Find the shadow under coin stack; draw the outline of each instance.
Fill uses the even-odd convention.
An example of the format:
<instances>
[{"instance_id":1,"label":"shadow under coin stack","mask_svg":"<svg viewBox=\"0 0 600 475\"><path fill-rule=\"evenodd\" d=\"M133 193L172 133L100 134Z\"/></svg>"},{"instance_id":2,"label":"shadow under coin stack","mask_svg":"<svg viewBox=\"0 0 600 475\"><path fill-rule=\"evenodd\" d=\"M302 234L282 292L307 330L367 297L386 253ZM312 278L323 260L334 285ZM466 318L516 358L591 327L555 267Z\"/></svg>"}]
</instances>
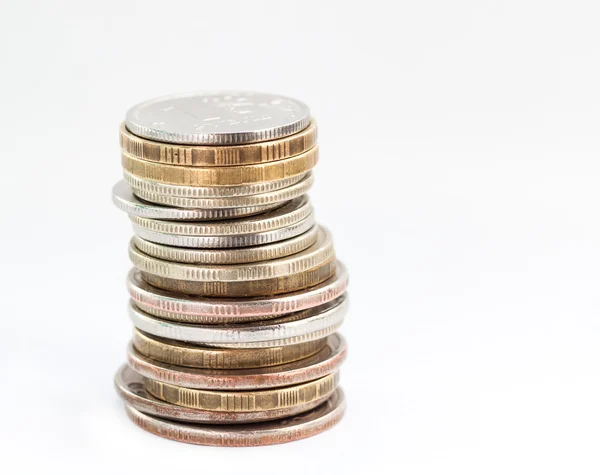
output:
<instances>
[{"instance_id":1,"label":"shadow under coin stack","mask_svg":"<svg viewBox=\"0 0 600 475\"><path fill-rule=\"evenodd\" d=\"M125 364L118 372L114 381L131 420L143 429L167 438L202 445L246 446L276 444L312 436L332 427L341 419L345 408L343 391L338 387L339 369L346 355L346 342L337 332L347 311L347 271L335 257L331 232L316 223L307 193L313 182L312 170L318 157L316 125L305 105L293 99L266 94L238 93L181 95L157 99L137 105L128 112L120 134L124 180L113 187L113 202L130 216L135 234L128 247L133 267L126 281L131 298L129 312L135 328Z\"/></svg>"}]
</instances>

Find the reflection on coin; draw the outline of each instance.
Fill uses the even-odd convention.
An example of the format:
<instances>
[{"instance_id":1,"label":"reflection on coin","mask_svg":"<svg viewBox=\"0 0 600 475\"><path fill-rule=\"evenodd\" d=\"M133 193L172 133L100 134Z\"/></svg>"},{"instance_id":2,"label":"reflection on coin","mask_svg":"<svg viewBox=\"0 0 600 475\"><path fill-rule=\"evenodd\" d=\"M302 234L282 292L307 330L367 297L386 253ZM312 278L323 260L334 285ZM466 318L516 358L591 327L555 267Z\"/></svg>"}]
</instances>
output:
<instances>
[{"instance_id":1,"label":"reflection on coin","mask_svg":"<svg viewBox=\"0 0 600 475\"><path fill-rule=\"evenodd\" d=\"M214 427L197 424L186 424L169 421L144 414L127 405L126 410L130 419L141 428L156 435L173 440L198 445L240 447L259 446L279 444L307 438L326 431L338 423L344 415L346 405L342 390L338 388L327 401L308 412L296 416L274 421L237 426L233 425Z\"/></svg>"},{"instance_id":2,"label":"reflection on coin","mask_svg":"<svg viewBox=\"0 0 600 475\"><path fill-rule=\"evenodd\" d=\"M131 216L153 219L178 220L222 220L256 215L273 209L281 206L281 203L275 203L266 205L240 208L214 209L181 209L154 204L140 199L134 195L130 187L122 180L113 187L113 203L120 209L124 211Z\"/></svg>"},{"instance_id":3,"label":"reflection on coin","mask_svg":"<svg viewBox=\"0 0 600 475\"><path fill-rule=\"evenodd\" d=\"M188 296L158 289L145 282L137 269L132 269L128 275L127 284L129 293L136 306L150 314L168 320L190 323L210 324L229 323L236 323L268 319L318 306L334 300L344 293L348 285L348 274L346 268L341 262L337 260L336 275L316 286L292 293L263 298L238 299L224 298L215 299L200 297Z\"/></svg>"},{"instance_id":4,"label":"reflection on coin","mask_svg":"<svg viewBox=\"0 0 600 475\"><path fill-rule=\"evenodd\" d=\"M306 173L316 166L318 159L318 144L304 153L282 160L252 165L220 167L189 167L161 164L138 159L124 152L121 155L121 162L125 171L139 178L175 185L208 187L206 186L234 186L281 180Z\"/></svg>"},{"instance_id":5,"label":"reflection on coin","mask_svg":"<svg viewBox=\"0 0 600 475\"><path fill-rule=\"evenodd\" d=\"M138 189L133 190L135 195L146 201L173 207L198 209L217 209L262 206L285 202L299 197L307 193L314 183L312 172L308 172L299 182L287 187L273 191L252 195L232 197L189 198L159 194Z\"/></svg>"},{"instance_id":6,"label":"reflection on coin","mask_svg":"<svg viewBox=\"0 0 600 475\"><path fill-rule=\"evenodd\" d=\"M120 144L123 151L139 159L173 165L188 166L225 166L254 164L285 159L302 153L316 145L317 135L317 125L313 119L307 128L295 134L279 139L245 145L219 146L186 145L165 143L150 140L139 137L129 132L123 123L120 130Z\"/></svg>"},{"instance_id":7,"label":"reflection on coin","mask_svg":"<svg viewBox=\"0 0 600 475\"><path fill-rule=\"evenodd\" d=\"M346 356L346 343L340 335L336 334L328 337L326 346L317 353L309 357L290 363L264 368L220 370L188 368L164 363L145 357L130 344L128 348L128 364L136 371L144 376L158 381L188 388L228 390L253 390L257 389L288 386L318 379L339 369Z\"/></svg>"},{"instance_id":8,"label":"reflection on coin","mask_svg":"<svg viewBox=\"0 0 600 475\"><path fill-rule=\"evenodd\" d=\"M181 264L154 258L142 252L137 248L132 240L129 247L129 257L131 261L140 271L166 278L190 281L225 282L259 280L282 277L316 268L334 257L334 247L331 233L325 227L320 227L317 241L310 247L299 253L274 260L245 264L212 265L208 266L193 264Z\"/></svg>"},{"instance_id":9,"label":"reflection on coin","mask_svg":"<svg viewBox=\"0 0 600 475\"><path fill-rule=\"evenodd\" d=\"M145 388L145 378L126 365L122 365L115 377L115 386L119 395L127 405L142 413L166 419L197 423L212 424L236 424L257 422L283 418L306 412L323 403L332 393L324 394L323 397L310 403L299 404L281 409L268 411L243 412L209 411L174 405L160 400L149 394Z\"/></svg>"},{"instance_id":10,"label":"reflection on coin","mask_svg":"<svg viewBox=\"0 0 600 475\"><path fill-rule=\"evenodd\" d=\"M190 343L157 337L143 332L134 327L132 342L135 349L143 355L153 360L173 365L206 369L228 370L235 369L262 368L287 364L311 356L320 351L327 345L328 338L279 347L265 348L237 349L218 348L196 345Z\"/></svg>"},{"instance_id":11,"label":"reflection on coin","mask_svg":"<svg viewBox=\"0 0 600 475\"><path fill-rule=\"evenodd\" d=\"M215 93L195 93L175 95L153 99L136 105L127 112L125 123L128 130L138 136L162 142L185 144L227 145L252 143L276 139L294 134L306 128L310 121L310 112L307 106L301 102L287 97L270 94L244 91L227 91Z\"/></svg>"},{"instance_id":12,"label":"reflection on coin","mask_svg":"<svg viewBox=\"0 0 600 475\"><path fill-rule=\"evenodd\" d=\"M145 332L156 336L180 341L200 343L209 346L226 347L255 348L279 346L298 343L320 339L334 333L341 324L348 310L348 299L344 296L323 305L275 319L242 324L220 325L194 325L182 323L176 323L156 318L140 310L131 304L129 308L129 314L134 326Z\"/></svg>"},{"instance_id":13,"label":"reflection on coin","mask_svg":"<svg viewBox=\"0 0 600 475\"><path fill-rule=\"evenodd\" d=\"M279 409L287 407L294 406L299 403L309 403L319 399L336 388L339 380L339 374L335 372L313 381L286 387L269 389L242 391L228 391L185 388L179 386L150 379L146 379L145 386L148 392L158 399L177 405L205 410L235 412L248 412Z\"/></svg>"},{"instance_id":14,"label":"reflection on coin","mask_svg":"<svg viewBox=\"0 0 600 475\"><path fill-rule=\"evenodd\" d=\"M134 235L132 240L136 248L150 256L167 261L194 264L233 264L248 263L275 259L291 255L305 250L316 242L319 230L319 226L314 226L306 232L298 236L285 240L258 246L234 249L203 249L183 248L153 243Z\"/></svg>"},{"instance_id":15,"label":"reflection on coin","mask_svg":"<svg viewBox=\"0 0 600 475\"><path fill-rule=\"evenodd\" d=\"M226 186L196 187L171 185L145 179L141 179L125 171L124 174L124 179L133 189L172 197L191 198L213 198L236 197L260 194L274 191L291 186L299 182L305 178L306 174L298 175L281 180L236 186Z\"/></svg>"}]
</instances>

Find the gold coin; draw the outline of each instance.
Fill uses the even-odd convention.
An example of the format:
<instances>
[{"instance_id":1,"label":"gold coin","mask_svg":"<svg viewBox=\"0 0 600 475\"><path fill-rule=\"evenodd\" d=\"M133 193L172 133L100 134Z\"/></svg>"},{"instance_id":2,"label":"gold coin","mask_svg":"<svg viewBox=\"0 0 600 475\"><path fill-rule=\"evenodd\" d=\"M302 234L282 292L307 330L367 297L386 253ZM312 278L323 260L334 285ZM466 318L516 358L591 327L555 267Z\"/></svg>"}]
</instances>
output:
<instances>
[{"instance_id":1,"label":"gold coin","mask_svg":"<svg viewBox=\"0 0 600 475\"><path fill-rule=\"evenodd\" d=\"M236 412L248 412L279 409L304 403L308 403L314 400L321 398L323 394L329 393L338 385L339 373L337 371L319 379L302 384L280 388L256 391L223 391L205 390L186 388L146 378L146 389L150 394L159 399L176 405L206 410Z\"/></svg>"},{"instance_id":2,"label":"gold coin","mask_svg":"<svg viewBox=\"0 0 600 475\"><path fill-rule=\"evenodd\" d=\"M162 289L186 294L216 297L255 297L272 295L297 291L319 284L334 275L336 268L336 258L332 258L317 267L281 277L249 281L223 281L219 282L209 281L192 281L180 280L162 277L141 271L142 278L151 285Z\"/></svg>"},{"instance_id":3,"label":"gold coin","mask_svg":"<svg viewBox=\"0 0 600 475\"><path fill-rule=\"evenodd\" d=\"M220 186L239 185L280 180L308 172L315 166L318 160L318 146L316 146L301 154L282 160L251 165L216 167L191 167L175 165L170 165L142 160L122 151L122 164L125 171L139 178L170 184L190 186Z\"/></svg>"},{"instance_id":4,"label":"gold coin","mask_svg":"<svg viewBox=\"0 0 600 475\"><path fill-rule=\"evenodd\" d=\"M262 163L280 160L304 153L315 145L317 140L317 127L314 119L307 128L296 134L276 140L245 145L233 146L190 146L159 142L145 139L137 136L128 131L123 123L120 129L120 139L121 149L128 154L142 160L180 166L200 167L244 165Z\"/></svg>"},{"instance_id":5,"label":"gold coin","mask_svg":"<svg viewBox=\"0 0 600 475\"><path fill-rule=\"evenodd\" d=\"M164 363L181 366L206 369L243 369L275 366L294 362L316 354L327 345L327 337L318 340L292 345L268 348L238 349L227 349L206 347L153 336L134 328L132 343L136 350L145 356Z\"/></svg>"}]
</instances>

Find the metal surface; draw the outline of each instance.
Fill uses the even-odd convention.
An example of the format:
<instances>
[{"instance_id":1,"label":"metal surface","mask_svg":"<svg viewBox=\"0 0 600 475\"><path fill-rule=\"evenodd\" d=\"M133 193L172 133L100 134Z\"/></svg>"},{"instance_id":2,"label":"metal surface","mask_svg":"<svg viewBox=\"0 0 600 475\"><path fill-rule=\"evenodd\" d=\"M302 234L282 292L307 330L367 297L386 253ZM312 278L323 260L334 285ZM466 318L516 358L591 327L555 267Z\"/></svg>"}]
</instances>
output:
<instances>
[{"instance_id":1,"label":"metal surface","mask_svg":"<svg viewBox=\"0 0 600 475\"><path fill-rule=\"evenodd\" d=\"M190 198L159 194L138 189L134 189L134 194L146 201L173 207L188 208L213 209L234 208L269 205L276 203L282 203L300 197L309 191L315 181L311 172L310 172L305 175L303 179L288 187L268 192L252 195L233 197Z\"/></svg>"},{"instance_id":2,"label":"metal surface","mask_svg":"<svg viewBox=\"0 0 600 475\"><path fill-rule=\"evenodd\" d=\"M308 357L290 363L262 368L216 370L218 369L199 369L173 365L148 358L136 350L133 345L129 345L127 355L128 364L137 372L146 377L158 381L188 388L226 390L250 390L288 386L315 380L337 371L346 357L347 345L340 335L336 334L327 338L326 346L316 353Z\"/></svg>"},{"instance_id":3,"label":"metal surface","mask_svg":"<svg viewBox=\"0 0 600 475\"><path fill-rule=\"evenodd\" d=\"M217 264L236 264L256 262L281 258L300 252L311 246L316 242L319 230L319 226L314 226L302 234L286 240L264 245L233 249L199 249L175 247L151 242L134 235L132 240L136 248L148 255L166 261L183 263L212 265Z\"/></svg>"},{"instance_id":4,"label":"metal surface","mask_svg":"<svg viewBox=\"0 0 600 475\"><path fill-rule=\"evenodd\" d=\"M146 390L155 397L172 404L206 410L234 412L246 412L274 410L296 405L300 403L309 403L319 399L336 388L339 380L339 374L335 372L313 381L287 387L246 391L234 391L208 390L187 388L146 378L145 384Z\"/></svg>"},{"instance_id":5,"label":"metal surface","mask_svg":"<svg viewBox=\"0 0 600 475\"><path fill-rule=\"evenodd\" d=\"M166 419L186 422L208 424L242 424L260 422L288 417L308 411L323 403L333 394L335 390L330 393L324 393L323 397L309 403L302 403L281 409L266 411L245 412L209 411L174 405L160 400L149 394L145 388L145 378L131 369L128 365L123 365L115 376L115 387L122 400L129 406L142 413Z\"/></svg>"},{"instance_id":6,"label":"metal surface","mask_svg":"<svg viewBox=\"0 0 600 475\"><path fill-rule=\"evenodd\" d=\"M318 163L318 144L304 153L282 160L252 165L220 167L188 167L162 164L138 159L124 152L121 153L122 165L125 171L139 178L175 185L208 187L206 186L235 186L280 180L307 173Z\"/></svg>"},{"instance_id":7,"label":"metal surface","mask_svg":"<svg viewBox=\"0 0 600 475\"><path fill-rule=\"evenodd\" d=\"M137 136L128 131L124 123L120 130L120 141L121 149L131 155L143 160L182 166L225 166L253 164L279 160L300 154L311 148L316 144L317 136L317 127L314 119L307 128L293 135L274 140L246 145L219 146L179 145L148 140Z\"/></svg>"},{"instance_id":8,"label":"metal surface","mask_svg":"<svg viewBox=\"0 0 600 475\"><path fill-rule=\"evenodd\" d=\"M151 286L142 279L139 271L135 269L131 270L128 276L127 285L130 296L137 306L147 313L164 319L188 323L213 324L246 322L269 319L282 315L315 307L336 299L346 291L349 281L347 270L341 262L337 260L335 276L316 286L292 293L263 298L238 299L224 298L214 299L189 296L161 290Z\"/></svg>"},{"instance_id":9,"label":"metal surface","mask_svg":"<svg viewBox=\"0 0 600 475\"><path fill-rule=\"evenodd\" d=\"M298 312L278 318L264 321L230 325L196 325L172 322L156 318L140 310L133 305L129 305L129 314L134 326L145 332L156 336L180 341L201 343L208 346L250 348L273 347L320 339L334 333L341 324L348 310L348 298L344 295L337 299L320 306Z\"/></svg>"},{"instance_id":10,"label":"metal surface","mask_svg":"<svg viewBox=\"0 0 600 475\"><path fill-rule=\"evenodd\" d=\"M141 271L161 277L180 280L214 282L229 282L259 280L277 278L308 271L320 266L334 257L334 247L331 233L325 227L320 227L317 241L310 247L296 254L273 260L243 264L212 265L208 266L195 264L182 264L154 258L142 252L137 248L132 240L129 247L129 257L134 266Z\"/></svg>"},{"instance_id":11,"label":"metal surface","mask_svg":"<svg viewBox=\"0 0 600 475\"><path fill-rule=\"evenodd\" d=\"M124 179L133 189L145 191L145 192L174 197L189 198L212 198L237 197L267 193L291 186L305 178L307 174L302 174L279 180L245 185L231 186L191 187L191 186L171 185L145 179L139 178L127 172L123 172Z\"/></svg>"},{"instance_id":12,"label":"metal surface","mask_svg":"<svg viewBox=\"0 0 600 475\"><path fill-rule=\"evenodd\" d=\"M275 421L259 423L248 425L232 425L217 427L205 426L198 424L185 424L162 419L144 414L131 407L126 405L126 411L130 419L141 428L156 435L176 441L199 445L237 447L261 446L279 444L307 438L326 431L338 423L344 415L346 406L342 389L337 389L327 401L312 410L294 417L286 418Z\"/></svg>"},{"instance_id":13,"label":"metal surface","mask_svg":"<svg viewBox=\"0 0 600 475\"><path fill-rule=\"evenodd\" d=\"M226 91L214 93L195 93L175 95L153 99L136 105L127 112L125 123L128 130L138 136L163 142L186 144L228 145L261 142L291 135L300 131L307 127L310 121L310 112L307 106L301 102L284 96L246 91Z\"/></svg>"},{"instance_id":14,"label":"metal surface","mask_svg":"<svg viewBox=\"0 0 600 475\"><path fill-rule=\"evenodd\" d=\"M181 209L154 204L140 199L134 195L130 187L125 181L121 180L113 188L113 202L117 207L131 216L141 217L139 218L174 220L220 220L244 217L255 215L277 208L282 204L276 203L259 206L239 208L215 209Z\"/></svg>"},{"instance_id":15,"label":"metal surface","mask_svg":"<svg viewBox=\"0 0 600 475\"><path fill-rule=\"evenodd\" d=\"M328 344L328 338L291 345L269 348L233 349L209 347L157 337L143 332L134 327L132 342L135 349L144 356L153 360L171 365L205 369L222 370L261 368L283 365L309 357L321 351Z\"/></svg>"}]
</instances>

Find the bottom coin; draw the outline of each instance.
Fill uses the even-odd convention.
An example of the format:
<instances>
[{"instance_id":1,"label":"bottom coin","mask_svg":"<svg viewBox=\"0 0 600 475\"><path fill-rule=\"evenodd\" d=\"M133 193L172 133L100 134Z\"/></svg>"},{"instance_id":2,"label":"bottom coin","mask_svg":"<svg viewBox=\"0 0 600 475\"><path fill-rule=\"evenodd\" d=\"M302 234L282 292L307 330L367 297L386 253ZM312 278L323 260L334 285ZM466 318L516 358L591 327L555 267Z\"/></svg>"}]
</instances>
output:
<instances>
[{"instance_id":1,"label":"bottom coin","mask_svg":"<svg viewBox=\"0 0 600 475\"><path fill-rule=\"evenodd\" d=\"M208 426L204 425L175 422L145 414L126 404L126 413L134 423L146 431L165 438L190 444L233 447L271 445L283 443L310 437L325 431L339 422L345 412L345 404L343 392L338 388L328 400L310 411L297 416L266 422L241 425Z\"/></svg>"},{"instance_id":2,"label":"bottom coin","mask_svg":"<svg viewBox=\"0 0 600 475\"><path fill-rule=\"evenodd\" d=\"M302 403L290 407L273 410L249 412L240 412L210 411L174 405L163 401L154 397L145 389L146 379L127 365L123 365L118 371L115 377L115 386L119 395L127 405L140 412L161 418L185 422L209 424L237 424L261 422L290 417L310 410L321 404L333 394L333 390L325 394L320 398L309 403Z\"/></svg>"}]
</instances>

